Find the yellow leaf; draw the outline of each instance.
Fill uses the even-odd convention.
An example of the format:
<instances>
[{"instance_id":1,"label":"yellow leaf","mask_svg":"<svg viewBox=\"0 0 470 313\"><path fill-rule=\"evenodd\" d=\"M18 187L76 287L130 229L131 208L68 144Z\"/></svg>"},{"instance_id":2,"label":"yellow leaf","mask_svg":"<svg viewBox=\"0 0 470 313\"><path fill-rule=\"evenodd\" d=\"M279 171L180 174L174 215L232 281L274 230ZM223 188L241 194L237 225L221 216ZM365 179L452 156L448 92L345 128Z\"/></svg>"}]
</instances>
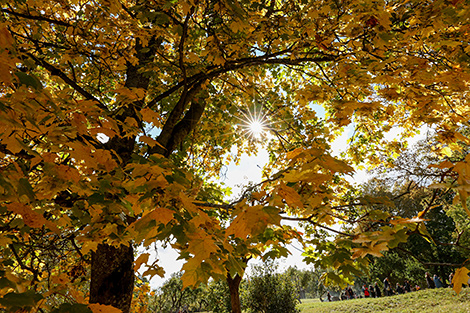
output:
<instances>
[{"instance_id":1,"label":"yellow leaf","mask_svg":"<svg viewBox=\"0 0 470 313\"><path fill-rule=\"evenodd\" d=\"M294 207L303 208L304 206L302 202L301 196L292 188L286 185L282 182L279 185L277 190L279 195L283 198L290 207Z\"/></svg>"},{"instance_id":2,"label":"yellow leaf","mask_svg":"<svg viewBox=\"0 0 470 313\"><path fill-rule=\"evenodd\" d=\"M173 219L173 217L174 211L164 208L156 208L150 212L128 226L128 229L133 229L138 230L145 229L152 220L154 220L158 226L159 223L165 224L165 225Z\"/></svg>"},{"instance_id":3,"label":"yellow leaf","mask_svg":"<svg viewBox=\"0 0 470 313\"><path fill-rule=\"evenodd\" d=\"M468 273L470 272L466 267L462 267L462 268L456 270L456 271L453 277L452 282L454 291L458 294L460 293L463 284L468 284L469 278Z\"/></svg>"},{"instance_id":4,"label":"yellow leaf","mask_svg":"<svg viewBox=\"0 0 470 313\"><path fill-rule=\"evenodd\" d=\"M336 159L328 155L326 155L322 158L322 162L325 168L326 168L333 172L342 173L353 173L354 169L350 166L344 162Z\"/></svg>"},{"instance_id":5,"label":"yellow leaf","mask_svg":"<svg viewBox=\"0 0 470 313\"><path fill-rule=\"evenodd\" d=\"M12 46L14 42L14 40L10 32L6 27L2 25L0 28L0 47L2 48L6 48Z\"/></svg>"},{"instance_id":6,"label":"yellow leaf","mask_svg":"<svg viewBox=\"0 0 470 313\"><path fill-rule=\"evenodd\" d=\"M134 270L136 273L143 263L148 263L149 253L142 253L134 262Z\"/></svg>"},{"instance_id":7,"label":"yellow leaf","mask_svg":"<svg viewBox=\"0 0 470 313\"><path fill-rule=\"evenodd\" d=\"M14 202L7 205L7 209L17 214L21 215L25 224L30 227L35 228L42 228L45 224L48 228L56 233L60 232L56 225L52 222L44 218L42 214L38 213L29 206L18 202Z\"/></svg>"},{"instance_id":8,"label":"yellow leaf","mask_svg":"<svg viewBox=\"0 0 470 313\"><path fill-rule=\"evenodd\" d=\"M271 207L264 208L260 205L250 207L246 205L238 214L238 215L227 229L227 235L233 235L240 238L245 238L250 235L251 236L255 236L260 233L264 231L266 227L270 224L278 225L280 222L280 218L278 210Z\"/></svg>"},{"instance_id":9,"label":"yellow leaf","mask_svg":"<svg viewBox=\"0 0 470 313\"><path fill-rule=\"evenodd\" d=\"M85 241L82 245L81 252L82 250L82 254L86 255L87 254L91 251L96 251L96 250L98 246L98 242L89 241Z\"/></svg>"},{"instance_id":10,"label":"yellow leaf","mask_svg":"<svg viewBox=\"0 0 470 313\"><path fill-rule=\"evenodd\" d=\"M122 313L122 311L121 310L109 305L105 305L99 304L93 303L95 304L89 304L88 306L93 313Z\"/></svg>"},{"instance_id":11,"label":"yellow leaf","mask_svg":"<svg viewBox=\"0 0 470 313\"><path fill-rule=\"evenodd\" d=\"M194 259L190 259L183 265L182 269L184 272L182 276L183 285L183 289L187 287L193 286L197 286L200 282L204 282L208 280L211 272L207 271L208 264L202 263L199 261Z\"/></svg>"},{"instance_id":12,"label":"yellow leaf","mask_svg":"<svg viewBox=\"0 0 470 313\"><path fill-rule=\"evenodd\" d=\"M203 232L196 232L198 233L191 234L188 239L189 239L187 251L194 255L194 259L201 261L209 258L211 253L216 253L218 249L212 237L208 235Z\"/></svg>"},{"instance_id":13,"label":"yellow leaf","mask_svg":"<svg viewBox=\"0 0 470 313\"><path fill-rule=\"evenodd\" d=\"M151 278L156 275L160 276L162 279L165 275L165 272L163 268L159 266L157 267L153 266L155 267L151 267L142 274L142 276L150 276L150 278Z\"/></svg>"},{"instance_id":14,"label":"yellow leaf","mask_svg":"<svg viewBox=\"0 0 470 313\"><path fill-rule=\"evenodd\" d=\"M151 265L147 265L147 267L148 269L141 275L146 276L150 276L150 280L153 276L157 275L161 277L162 278L164 277L165 273L164 269L160 266L158 264L158 259Z\"/></svg>"},{"instance_id":15,"label":"yellow leaf","mask_svg":"<svg viewBox=\"0 0 470 313\"><path fill-rule=\"evenodd\" d=\"M140 113L144 121L150 123L152 123L155 127L159 128L161 125L161 119L160 115L156 112L149 108L145 108L140 111Z\"/></svg>"},{"instance_id":16,"label":"yellow leaf","mask_svg":"<svg viewBox=\"0 0 470 313\"><path fill-rule=\"evenodd\" d=\"M182 8L183 14L186 15L190 12L191 6L191 4L186 1L180 1L180 4Z\"/></svg>"},{"instance_id":17,"label":"yellow leaf","mask_svg":"<svg viewBox=\"0 0 470 313\"><path fill-rule=\"evenodd\" d=\"M310 182L316 185L320 185L326 181L331 179L331 175L319 173L316 171L308 169L308 170L293 171L285 174L284 179L289 182L296 182L301 181Z\"/></svg>"},{"instance_id":18,"label":"yellow leaf","mask_svg":"<svg viewBox=\"0 0 470 313\"><path fill-rule=\"evenodd\" d=\"M100 149L96 149L98 150L94 151L93 156L97 163L98 164L103 167L108 171L112 171L117 165L116 161L112 158L111 152L106 150Z\"/></svg>"},{"instance_id":19,"label":"yellow leaf","mask_svg":"<svg viewBox=\"0 0 470 313\"><path fill-rule=\"evenodd\" d=\"M352 250L353 254L351 258L354 259L360 258L366 256L367 254L367 250L363 248L353 248Z\"/></svg>"},{"instance_id":20,"label":"yellow leaf","mask_svg":"<svg viewBox=\"0 0 470 313\"><path fill-rule=\"evenodd\" d=\"M23 149L23 145L21 143L16 137L15 135L12 135L8 136L2 136L2 144L5 145L8 150L14 154L18 153Z\"/></svg>"},{"instance_id":21,"label":"yellow leaf","mask_svg":"<svg viewBox=\"0 0 470 313\"><path fill-rule=\"evenodd\" d=\"M51 276L51 282L54 284L63 285L65 288L65 285L70 283L70 279L68 275L64 273L63 273L56 276Z\"/></svg>"},{"instance_id":22,"label":"yellow leaf","mask_svg":"<svg viewBox=\"0 0 470 313\"><path fill-rule=\"evenodd\" d=\"M181 192L179 196L184 208L190 212L198 213L198 211L197 206L193 204L193 200Z\"/></svg>"},{"instance_id":23,"label":"yellow leaf","mask_svg":"<svg viewBox=\"0 0 470 313\"><path fill-rule=\"evenodd\" d=\"M125 118L124 124L128 126L129 127L138 127L137 121L134 118L130 117L126 117L126 120Z\"/></svg>"},{"instance_id":24,"label":"yellow leaf","mask_svg":"<svg viewBox=\"0 0 470 313\"><path fill-rule=\"evenodd\" d=\"M383 251L387 251L388 249L388 243L386 242L381 242L377 244L376 244L370 248L372 249L369 252L371 255L380 257L383 256L381 252Z\"/></svg>"},{"instance_id":25,"label":"yellow leaf","mask_svg":"<svg viewBox=\"0 0 470 313\"><path fill-rule=\"evenodd\" d=\"M363 243L370 242L371 240L371 238L363 233L362 233L358 235L353 239L354 244L355 243Z\"/></svg>"},{"instance_id":26,"label":"yellow leaf","mask_svg":"<svg viewBox=\"0 0 470 313\"><path fill-rule=\"evenodd\" d=\"M164 148L159 142L152 138L148 136L140 136L138 140L152 147L156 145L160 146L160 147Z\"/></svg>"},{"instance_id":27,"label":"yellow leaf","mask_svg":"<svg viewBox=\"0 0 470 313\"><path fill-rule=\"evenodd\" d=\"M239 20L235 20L230 24L230 28L235 32L233 33L238 33L238 32L243 30L244 28L245 30L245 26L243 22Z\"/></svg>"},{"instance_id":28,"label":"yellow leaf","mask_svg":"<svg viewBox=\"0 0 470 313\"><path fill-rule=\"evenodd\" d=\"M368 254L372 255L373 256L380 257L384 255L380 252L383 251L388 251L387 242L382 242L371 246L366 247L354 248L351 250L354 252L351 259L361 258L359 257L364 257Z\"/></svg>"},{"instance_id":29,"label":"yellow leaf","mask_svg":"<svg viewBox=\"0 0 470 313\"><path fill-rule=\"evenodd\" d=\"M76 183L78 183L79 182L81 178L80 173L77 169L67 165L63 165L59 164L58 166L57 164L57 176L65 181L72 181Z\"/></svg>"},{"instance_id":30,"label":"yellow leaf","mask_svg":"<svg viewBox=\"0 0 470 313\"><path fill-rule=\"evenodd\" d=\"M202 211L200 211L196 216L191 219L191 222L197 227L214 227L219 224L217 220L218 219L212 218L209 215Z\"/></svg>"},{"instance_id":31,"label":"yellow leaf","mask_svg":"<svg viewBox=\"0 0 470 313\"><path fill-rule=\"evenodd\" d=\"M449 147L445 147L441 149L441 153L442 153L447 156L450 157L452 156L452 149Z\"/></svg>"},{"instance_id":32,"label":"yellow leaf","mask_svg":"<svg viewBox=\"0 0 470 313\"><path fill-rule=\"evenodd\" d=\"M304 151L302 148L297 148L293 150L288 152L286 155L287 160L288 159L292 159L291 160L298 156L298 155Z\"/></svg>"},{"instance_id":33,"label":"yellow leaf","mask_svg":"<svg viewBox=\"0 0 470 313\"><path fill-rule=\"evenodd\" d=\"M0 246L5 246L11 243L12 241L11 239L5 236L0 236Z\"/></svg>"}]
</instances>

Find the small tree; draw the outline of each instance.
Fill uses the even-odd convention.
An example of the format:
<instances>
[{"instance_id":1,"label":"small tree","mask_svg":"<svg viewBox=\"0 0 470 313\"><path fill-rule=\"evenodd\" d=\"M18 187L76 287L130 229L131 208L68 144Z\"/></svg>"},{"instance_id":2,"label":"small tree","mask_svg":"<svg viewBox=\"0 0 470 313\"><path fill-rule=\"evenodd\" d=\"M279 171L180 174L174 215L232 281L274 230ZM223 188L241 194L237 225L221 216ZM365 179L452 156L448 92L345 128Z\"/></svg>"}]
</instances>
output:
<instances>
[{"instance_id":1,"label":"small tree","mask_svg":"<svg viewBox=\"0 0 470 313\"><path fill-rule=\"evenodd\" d=\"M288 278L286 273L281 274L277 272L278 266L274 261L269 261L254 267L254 273L245 283L242 288L242 303L247 312L276 313L296 313L301 311L295 307L299 301L296 287L292 280Z\"/></svg>"}]
</instances>

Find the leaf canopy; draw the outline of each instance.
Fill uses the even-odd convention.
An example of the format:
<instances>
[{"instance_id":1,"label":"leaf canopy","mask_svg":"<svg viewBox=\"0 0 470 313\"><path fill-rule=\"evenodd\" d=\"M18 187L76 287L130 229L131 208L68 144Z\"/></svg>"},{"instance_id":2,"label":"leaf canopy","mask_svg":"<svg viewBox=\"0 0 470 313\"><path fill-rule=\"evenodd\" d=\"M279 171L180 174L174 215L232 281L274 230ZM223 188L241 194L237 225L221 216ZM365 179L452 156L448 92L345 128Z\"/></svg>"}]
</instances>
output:
<instances>
[{"instance_id":1,"label":"leaf canopy","mask_svg":"<svg viewBox=\"0 0 470 313\"><path fill-rule=\"evenodd\" d=\"M470 110L467 94L469 78L469 7L465 1L230 1L128 1L87 0L52 2L38 0L9 2L1 0L0 27L0 199L2 258L2 276L12 288L2 288L3 300L12 289L33 288L51 296L64 293L58 286L49 290L53 278L66 271L78 290L83 271L72 260L89 263L89 254L103 244L113 246L170 241L188 261L184 267L185 287L227 272L243 274L243 258L262 255L273 245L279 249L293 238L299 238L298 232L280 223L281 219L298 221L305 226L305 243L316 244L320 262L345 271L327 274L331 281L357 271L368 254L377 255L407 238L404 232L416 230L421 220L398 219L375 234L364 231L354 209L358 203L346 178L360 164L378 165L399 154L406 145L402 139L387 140L384 133L399 126L404 137L414 135L423 124L436 132L435 154L443 158L459 151L459 143L469 143L466 132ZM264 168L265 181L246 189L241 200L222 204L220 191L210 193L209 180L220 175L227 162L239 160L242 153L254 154L263 147L269 151L272 161ZM466 212L470 180L469 157L447 160L446 166L456 174L453 185ZM244 135L242 124L248 112L263 112L268 133L261 142ZM345 157L331 156L331 144L347 126L355 128ZM343 237L330 244L321 239L329 235L338 221L354 225L350 233L338 232ZM70 295L77 302L85 301L81 291ZM370 212L369 218L381 221L380 214ZM324 117L314 109L319 105L325 109ZM149 273L162 274L157 266ZM136 267L145 259L139 258Z\"/></svg>"}]
</instances>

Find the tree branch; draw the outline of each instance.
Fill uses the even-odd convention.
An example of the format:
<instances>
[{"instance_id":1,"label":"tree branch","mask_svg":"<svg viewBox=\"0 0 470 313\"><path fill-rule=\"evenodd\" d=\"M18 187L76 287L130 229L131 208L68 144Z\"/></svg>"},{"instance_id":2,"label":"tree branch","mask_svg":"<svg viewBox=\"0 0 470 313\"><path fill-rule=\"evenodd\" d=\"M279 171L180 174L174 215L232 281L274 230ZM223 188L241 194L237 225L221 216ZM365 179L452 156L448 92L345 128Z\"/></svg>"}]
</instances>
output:
<instances>
[{"instance_id":1,"label":"tree branch","mask_svg":"<svg viewBox=\"0 0 470 313\"><path fill-rule=\"evenodd\" d=\"M222 66L209 66L205 68L198 73L190 77L188 77L186 81L181 81L176 84L165 92L156 97L147 104L148 107L152 107L165 98L169 96L179 89L184 86L192 86L198 83L199 81L204 79L211 80L220 75L228 72L252 66L272 64L285 65L297 65L308 62L313 62L313 63L333 61L337 59L337 56L327 55L323 55L316 57L307 57L295 59L285 58L272 58L281 54L285 54L288 50L283 50L283 51L267 55L249 58L244 58L232 61L228 61Z\"/></svg>"},{"instance_id":2,"label":"tree branch","mask_svg":"<svg viewBox=\"0 0 470 313\"><path fill-rule=\"evenodd\" d=\"M26 14L15 12L11 10L5 9L1 9L1 12L9 14L31 20L43 21L58 25L64 26L67 27L72 27L74 26L64 21L57 20L53 19L43 16Z\"/></svg>"},{"instance_id":3,"label":"tree branch","mask_svg":"<svg viewBox=\"0 0 470 313\"><path fill-rule=\"evenodd\" d=\"M63 72L54 66L50 64L43 59L37 57L30 53L26 54L33 59L37 64L43 67L49 71L51 75L54 75L59 77L66 83L88 100L92 100L92 101L96 102L97 106L103 110L109 112L107 107L91 94L85 90L76 82L70 78Z\"/></svg>"},{"instance_id":4,"label":"tree branch","mask_svg":"<svg viewBox=\"0 0 470 313\"><path fill-rule=\"evenodd\" d=\"M284 220L295 221L303 221L308 222L313 225L317 226L321 228L335 233L341 235L348 237L354 237L354 235L342 232L331 228L320 224L320 223L315 222L312 220L313 216L310 216L308 217L303 218L299 217L280 217Z\"/></svg>"}]
</instances>

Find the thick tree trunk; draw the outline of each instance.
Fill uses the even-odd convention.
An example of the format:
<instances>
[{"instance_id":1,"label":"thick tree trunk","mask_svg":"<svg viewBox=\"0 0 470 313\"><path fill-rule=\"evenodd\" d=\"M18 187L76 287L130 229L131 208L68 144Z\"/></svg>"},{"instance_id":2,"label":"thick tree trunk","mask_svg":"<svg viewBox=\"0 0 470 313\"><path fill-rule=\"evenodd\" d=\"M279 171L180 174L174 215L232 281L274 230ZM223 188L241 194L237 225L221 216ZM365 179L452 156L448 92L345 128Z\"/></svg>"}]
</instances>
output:
<instances>
[{"instance_id":1,"label":"thick tree trunk","mask_svg":"<svg viewBox=\"0 0 470 313\"><path fill-rule=\"evenodd\" d=\"M241 313L241 309L239 292L239 288L242 277L237 274L233 279L229 273L227 276L227 282L229 287L231 303L232 313Z\"/></svg>"},{"instance_id":2,"label":"thick tree trunk","mask_svg":"<svg viewBox=\"0 0 470 313\"><path fill-rule=\"evenodd\" d=\"M130 310L134 285L134 272L133 267L134 257L132 244L128 247L122 245L118 248L104 244L100 244L97 249L92 255L90 292L90 303L97 303L107 305L111 305L122 310L123 313L128 313Z\"/></svg>"}]
</instances>

